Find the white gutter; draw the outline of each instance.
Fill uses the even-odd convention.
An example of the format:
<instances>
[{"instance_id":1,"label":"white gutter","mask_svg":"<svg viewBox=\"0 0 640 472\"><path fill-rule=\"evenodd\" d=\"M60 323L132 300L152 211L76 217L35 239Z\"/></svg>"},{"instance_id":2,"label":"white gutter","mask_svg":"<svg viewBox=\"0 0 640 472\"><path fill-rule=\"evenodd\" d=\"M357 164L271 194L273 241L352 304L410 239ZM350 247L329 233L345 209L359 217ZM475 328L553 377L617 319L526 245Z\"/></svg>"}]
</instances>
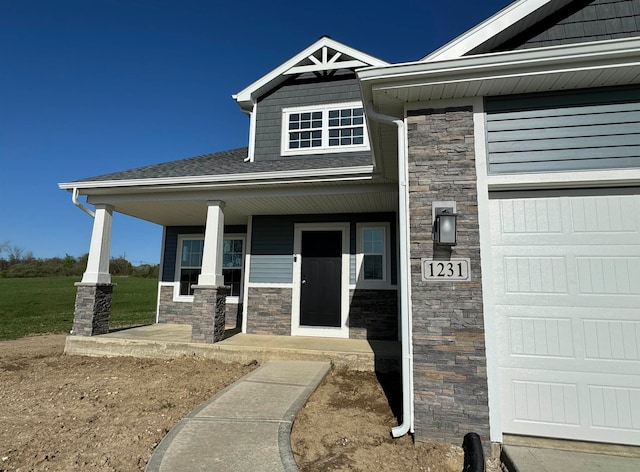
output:
<instances>
[{"instance_id":1,"label":"white gutter","mask_svg":"<svg viewBox=\"0 0 640 472\"><path fill-rule=\"evenodd\" d=\"M93 218L95 217L95 213L91 210L82 204L78 199L78 188L74 187L72 191L72 201L74 205L75 205L83 211Z\"/></svg>"},{"instance_id":2,"label":"white gutter","mask_svg":"<svg viewBox=\"0 0 640 472\"><path fill-rule=\"evenodd\" d=\"M286 171L259 172L240 174L218 174L214 175L135 179L80 181L58 184L60 189L84 188L82 189L112 187L153 186L184 184L201 184L230 183L234 185L241 185L245 183L254 182L272 181L278 179L298 179L320 177L333 177L333 181L354 178L350 176L369 176L374 170L373 164L362 166Z\"/></svg>"},{"instance_id":3,"label":"white gutter","mask_svg":"<svg viewBox=\"0 0 640 472\"><path fill-rule=\"evenodd\" d=\"M637 64L640 53L640 37L618 39L547 47L468 56L459 58L425 62L409 62L374 68L364 68L357 71L360 81L387 79L391 80L398 79L406 83L413 79L421 80L427 77L444 77L448 80L453 80L459 76L495 78L497 76L512 75L534 70L538 73L589 68L616 65Z\"/></svg>"},{"instance_id":4,"label":"white gutter","mask_svg":"<svg viewBox=\"0 0 640 472\"><path fill-rule=\"evenodd\" d=\"M408 171L406 160L405 129L405 124L403 120L378 113L373 110L373 105L370 101L366 107L366 116L376 121L392 124L397 127L398 153L399 203L399 213L398 217L400 254L399 259L400 311L402 361L402 423L391 430L393 438L397 438L414 431L413 373L412 324L411 285L411 272L409 242L409 204Z\"/></svg>"}]
</instances>

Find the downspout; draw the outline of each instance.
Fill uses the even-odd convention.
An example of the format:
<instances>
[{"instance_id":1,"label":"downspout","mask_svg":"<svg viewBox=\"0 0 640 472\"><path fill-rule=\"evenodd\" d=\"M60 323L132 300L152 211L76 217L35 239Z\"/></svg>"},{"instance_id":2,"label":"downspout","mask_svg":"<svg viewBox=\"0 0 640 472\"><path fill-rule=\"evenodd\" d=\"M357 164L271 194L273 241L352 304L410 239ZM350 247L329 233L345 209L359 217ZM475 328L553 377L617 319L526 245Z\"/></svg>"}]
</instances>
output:
<instances>
[{"instance_id":1,"label":"downspout","mask_svg":"<svg viewBox=\"0 0 640 472\"><path fill-rule=\"evenodd\" d=\"M256 120L257 102L254 100L252 100L252 111L248 111L243 109L242 111L249 116L250 120L249 138L248 147L248 154L244 161L245 162L253 162L254 158L255 148L255 142Z\"/></svg>"},{"instance_id":2,"label":"downspout","mask_svg":"<svg viewBox=\"0 0 640 472\"><path fill-rule=\"evenodd\" d=\"M95 213L91 210L85 206L78 200L78 196L79 192L77 187L74 187L72 193L72 201L74 205L75 205L83 211L93 218L95 217Z\"/></svg>"},{"instance_id":3,"label":"downspout","mask_svg":"<svg viewBox=\"0 0 640 472\"><path fill-rule=\"evenodd\" d=\"M413 376L412 318L411 295L411 272L409 246L409 204L408 171L406 160L405 131L405 125L404 120L374 112L372 103L367 103L366 115L376 121L395 125L397 129L398 150L399 210L398 218L400 255L399 260L400 311L401 346L402 354L402 423L392 429L391 433L394 438L398 438L414 431Z\"/></svg>"}]
</instances>

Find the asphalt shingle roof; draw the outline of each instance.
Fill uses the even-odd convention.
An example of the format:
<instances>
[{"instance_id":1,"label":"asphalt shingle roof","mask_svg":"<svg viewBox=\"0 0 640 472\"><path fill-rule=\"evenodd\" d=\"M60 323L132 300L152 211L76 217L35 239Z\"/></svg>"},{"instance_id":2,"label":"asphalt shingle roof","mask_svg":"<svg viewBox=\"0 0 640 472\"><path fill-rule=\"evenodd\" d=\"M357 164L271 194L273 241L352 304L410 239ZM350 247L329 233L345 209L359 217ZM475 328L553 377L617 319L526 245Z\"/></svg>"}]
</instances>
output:
<instances>
[{"instance_id":1,"label":"asphalt shingle roof","mask_svg":"<svg viewBox=\"0 0 640 472\"><path fill-rule=\"evenodd\" d=\"M372 164L371 156L369 152L342 154L329 157L307 157L256 162L244 162L248 152L248 148L244 147L235 149L219 152L142 167L76 180L76 182L126 180L180 177L189 177L253 173L287 171L363 166Z\"/></svg>"}]
</instances>

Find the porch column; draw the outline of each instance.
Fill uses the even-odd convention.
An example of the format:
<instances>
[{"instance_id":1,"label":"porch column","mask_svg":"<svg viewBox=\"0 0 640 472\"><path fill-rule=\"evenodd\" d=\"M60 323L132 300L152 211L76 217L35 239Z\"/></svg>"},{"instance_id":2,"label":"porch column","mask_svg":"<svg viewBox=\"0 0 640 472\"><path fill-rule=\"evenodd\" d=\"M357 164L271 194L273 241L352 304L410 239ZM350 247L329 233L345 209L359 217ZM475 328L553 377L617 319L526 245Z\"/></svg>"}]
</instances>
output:
<instances>
[{"instance_id":1,"label":"porch column","mask_svg":"<svg viewBox=\"0 0 640 472\"><path fill-rule=\"evenodd\" d=\"M223 340L225 325L225 302L228 290L224 285L224 278L222 274L224 223L224 201L209 201L208 206L205 232L201 273L198 279L198 285L194 286L194 299L192 307L192 342L213 343Z\"/></svg>"},{"instance_id":2,"label":"porch column","mask_svg":"<svg viewBox=\"0 0 640 472\"><path fill-rule=\"evenodd\" d=\"M96 205L92 235L87 265L81 282L75 284L77 288L72 335L89 336L108 333L113 286L109 272L110 249L112 226L112 219L113 207L106 205Z\"/></svg>"}]
</instances>

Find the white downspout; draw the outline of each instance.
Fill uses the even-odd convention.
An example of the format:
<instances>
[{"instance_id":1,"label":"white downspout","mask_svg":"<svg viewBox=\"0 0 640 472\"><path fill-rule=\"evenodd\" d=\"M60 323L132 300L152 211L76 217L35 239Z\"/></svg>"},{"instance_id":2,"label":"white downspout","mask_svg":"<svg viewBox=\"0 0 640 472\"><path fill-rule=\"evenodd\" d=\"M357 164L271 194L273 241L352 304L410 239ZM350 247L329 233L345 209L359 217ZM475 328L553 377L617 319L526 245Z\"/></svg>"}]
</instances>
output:
<instances>
[{"instance_id":1,"label":"white downspout","mask_svg":"<svg viewBox=\"0 0 640 472\"><path fill-rule=\"evenodd\" d=\"M78 199L78 188L74 186L72 193L72 201L74 205L75 205L83 211L93 218L95 218L95 212L94 212L82 204Z\"/></svg>"},{"instance_id":2,"label":"white downspout","mask_svg":"<svg viewBox=\"0 0 640 472\"><path fill-rule=\"evenodd\" d=\"M248 147L248 154L244 161L245 162L254 162L255 146L256 118L257 106L257 102L252 100L252 111L241 110L249 116L250 120L249 138Z\"/></svg>"},{"instance_id":3,"label":"white downspout","mask_svg":"<svg viewBox=\"0 0 640 472\"><path fill-rule=\"evenodd\" d=\"M414 431L413 358L412 332L411 279L411 271L409 245L409 199L407 158L405 139L405 124L403 120L390 116L374 112L372 103L367 103L367 116L377 121L397 125L398 151L399 209L399 244L400 248L399 265L401 343L402 353L402 423L391 430L393 438L397 438Z\"/></svg>"}]
</instances>

